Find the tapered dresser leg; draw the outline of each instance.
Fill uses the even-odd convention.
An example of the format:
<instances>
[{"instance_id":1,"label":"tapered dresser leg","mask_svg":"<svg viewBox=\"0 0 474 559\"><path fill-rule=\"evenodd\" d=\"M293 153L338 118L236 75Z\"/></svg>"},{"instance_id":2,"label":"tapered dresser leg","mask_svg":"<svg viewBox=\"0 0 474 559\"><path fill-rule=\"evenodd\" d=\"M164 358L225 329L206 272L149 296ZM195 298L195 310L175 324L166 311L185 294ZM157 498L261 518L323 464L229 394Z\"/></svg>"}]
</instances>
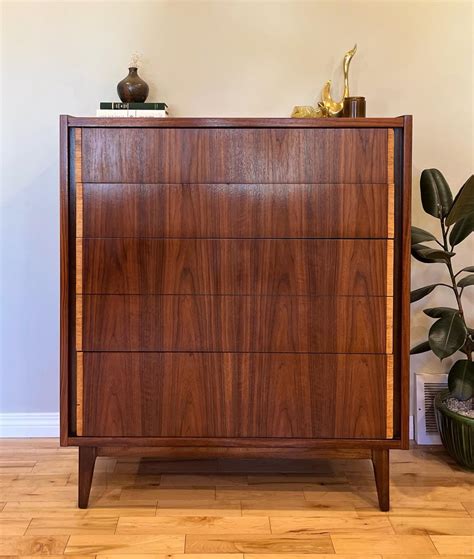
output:
<instances>
[{"instance_id":1,"label":"tapered dresser leg","mask_svg":"<svg viewBox=\"0 0 474 559\"><path fill-rule=\"evenodd\" d=\"M381 511L388 511L390 508L390 501L389 486L390 482L389 469L389 449L376 449L372 451L372 460L374 469L376 486L378 495L379 507Z\"/></svg>"},{"instance_id":2,"label":"tapered dresser leg","mask_svg":"<svg viewBox=\"0 0 474 559\"><path fill-rule=\"evenodd\" d=\"M96 447L79 446L79 462L78 485L78 504L79 508L87 508L88 504L95 463L97 452Z\"/></svg>"}]
</instances>

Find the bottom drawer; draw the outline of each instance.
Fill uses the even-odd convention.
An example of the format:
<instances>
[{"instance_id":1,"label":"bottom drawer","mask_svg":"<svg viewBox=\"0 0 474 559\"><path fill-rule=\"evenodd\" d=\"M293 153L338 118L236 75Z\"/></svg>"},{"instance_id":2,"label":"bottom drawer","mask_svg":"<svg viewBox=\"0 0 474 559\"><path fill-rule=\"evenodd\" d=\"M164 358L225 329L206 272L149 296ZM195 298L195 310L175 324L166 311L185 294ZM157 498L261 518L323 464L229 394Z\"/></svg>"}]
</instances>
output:
<instances>
[{"instance_id":1,"label":"bottom drawer","mask_svg":"<svg viewBox=\"0 0 474 559\"><path fill-rule=\"evenodd\" d=\"M284 437L307 438L391 438L391 392L392 356L377 354L351 354L213 353L106 353L84 352L78 354L78 422L84 436L173 437Z\"/></svg>"}]
</instances>

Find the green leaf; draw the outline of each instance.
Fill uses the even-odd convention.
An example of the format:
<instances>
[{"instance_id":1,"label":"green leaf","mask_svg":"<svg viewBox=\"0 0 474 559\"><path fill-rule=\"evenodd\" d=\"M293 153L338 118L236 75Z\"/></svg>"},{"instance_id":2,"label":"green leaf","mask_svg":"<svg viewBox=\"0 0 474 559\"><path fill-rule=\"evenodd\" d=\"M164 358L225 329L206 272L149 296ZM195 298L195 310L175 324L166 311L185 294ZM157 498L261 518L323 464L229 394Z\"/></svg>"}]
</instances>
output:
<instances>
[{"instance_id":1,"label":"green leaf","mask_svg":"<svg viewBox=\"0 0 474 559\"><path fill-rule=\"evenodd\" d=\"M467 180L458 193L446 218L446 225L449 226L468 215L474 214L474 175L471 175Z\"/></svg>"},{"instance_id":2,"label":"green leaf","mask_svg":"<svg viewBox=\"0 0 474 559\"><path fill-rule=\"evenodd\" d=\"M411 228L411 243L413 244L417 244L426 241L435 241L437 240L435 236L428 232L420 228L413 226Z\"/></svg>"},{"instance_id":3,"label":"green leaf","mask_svg":"<svg viewBox=\"0 0 474 559\"><path fill-rule=\"evenodd\" d=\"M465 342L467 334L467 329L465 323L459 314L453 314L449 317L443 318L435 322L430 329L429 334L429 340L430 346L433 351L441 360L453 354L461 348Z\"/></svg>"},{"instance_id":4,"label":"green leaf","mask_svg":"<svg viewBox=\"0 0 474 559\"><path fill-rule=\"evenodd\" d=\"M418 344L411 349L410 352L411 355L422 353L428 351L432 350L428 341L421 342L423 343Z\"/></svg>"},{"instance_id":5,"label":"green leaf","mask_svg":"<svg viewBox=\"0 0 474 559\"><path fill-rule=\"evenodd\" d=\"M430 293L434 290L436 286L440 285L442 284L433 284L413 290L410 294L410 301L411 303L417 301L421 299Z\"/></svg>"},{"instance_id":6,"label":"green leaf","mask_svg":"<svg viewBox=\"0 0 474 559\"><path fill-rule=\"evenodd\" d=\"M471 285L474 285L474 274L469 274L461 279L458 283L457 285L462 288L464 288Z\"/></svg>"},{"instance_id":7,"label":"green leaf","mask_svg":"<svg viewBox=\"0 0 474 559\"><path fill-rule=\"evenodd\" d=\"M453 203L453 197L449 186L441 172L436 169L427 169L422 172L420 182L421 198L423 207L426 213L438 218L442 218L447 215Z\"/></svg>"},{"instance_id":8,"label":"green leaf","mask_svg":"<svg viewBox=\"0 0 474 559\"><path fill-rule=\"evenodd\" d=\"M458 220L454 225L450 233L449 240L452 247L460 243L474 231L474 213L473 213Z\"/></svg>"},{"instance_id":9,"label":"green leaf","mask_svg":"<svg viewBox=\"0 0 474 559\"><path fill-rule=\"evenodd\" d=\"M474 362L466 360L458 360L452 367L449 373L448 380L448 385L451 395L459 400L467 400L474 395Z\"/></svg>"},{"instance_id":10,"label":"green leaf","mask_svg":"<svg viewBox=\"0 0 474 559\"><path fill-rule=\"evenodd\" d=\"M417 259L422 262L429 263L434 263L447 262L455 253L446 251L442 249L431 248L421 244L414 244L411 248L411 254Z\"/></svg>"},{"instance_id":11,"label":"green leaf","mask_svg":"<svg viewBox=\"0 0 474 559\"><path fill-rule=\"evenodd\" d=\"M436 308L429 308L424 310L423 312L427 315L433 318L443 318L452 316L452 314L459 314L459 310L454 308L444 307L438 307Z\"/></svg>"},{"instance_id":12,"label":"green leaf","mask_svg":"<svg viewBox=\"0 0 474 559\"><path fill-rule=\"evenodd\" d=\"M464 271L470 272L474 272L474 266L470 266L466 267L458 271L460 272L457 273L466 272Z\"/></svg>"}]
</instances>

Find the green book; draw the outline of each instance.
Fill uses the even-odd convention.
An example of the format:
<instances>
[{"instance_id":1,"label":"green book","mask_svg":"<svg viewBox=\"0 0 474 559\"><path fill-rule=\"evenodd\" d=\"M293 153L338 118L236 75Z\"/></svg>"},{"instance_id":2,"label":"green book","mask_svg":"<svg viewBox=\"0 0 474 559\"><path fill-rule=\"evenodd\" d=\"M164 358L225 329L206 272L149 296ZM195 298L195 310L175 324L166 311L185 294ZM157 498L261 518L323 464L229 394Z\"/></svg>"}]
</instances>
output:
<instances>
[{"instance_id":1,"label":"green book","mask_svg":"<svg viewBox=\"0 0 474 559\"><path fill-rule=\"evenodd\" d=\"M167 104L162 102L158 103L138 103L130 102L132 103L112 102L100 102L100 109L111 110L165 110L168 108Z\"/></svg>"}]
</instances>

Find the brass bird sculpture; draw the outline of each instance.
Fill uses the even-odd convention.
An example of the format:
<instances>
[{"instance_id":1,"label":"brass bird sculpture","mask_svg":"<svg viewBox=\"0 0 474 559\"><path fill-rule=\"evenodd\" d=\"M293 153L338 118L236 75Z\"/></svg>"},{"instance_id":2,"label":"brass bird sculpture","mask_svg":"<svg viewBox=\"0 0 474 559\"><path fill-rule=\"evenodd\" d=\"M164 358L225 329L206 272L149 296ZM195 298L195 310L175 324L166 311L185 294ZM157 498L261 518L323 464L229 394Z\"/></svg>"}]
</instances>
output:
<instances>
[{"instance_id":1,"label":"brass bird sculpture","mask_svg":"<svg viewBox=\"0 0 474 559\"><path fill-rule=\"evenodd\" d=\"M333 100L331 94L331 80L327 81L323 87L322 96L322 100L318 103L316 107L310 106L295 106L291 116L295 118L308 118L331 117L335 117L341 114L343 107L344 98L349 96L349 79L348 79L350 63L357 49L357 45L345 54L343 63L344 79L344 88L342 100L338 102Z\"/></svg>"},{"instance_id":2,"label":"brass bird sculpture","mask_svg":"<svg viewBox=\"0 0 474 559\"><path fill-rule=\"evenodd\" d=\"M342 111L344 98L349 97L349 79L348 79L350 63L357 49L357 45L345 54L343 63L344 79L344 89L341 101L334 101L331 95L331 80L327 81L323 88L322 95L322 105L329 115L330 116L338 116Z\"/></svg>"}]
</instances>

